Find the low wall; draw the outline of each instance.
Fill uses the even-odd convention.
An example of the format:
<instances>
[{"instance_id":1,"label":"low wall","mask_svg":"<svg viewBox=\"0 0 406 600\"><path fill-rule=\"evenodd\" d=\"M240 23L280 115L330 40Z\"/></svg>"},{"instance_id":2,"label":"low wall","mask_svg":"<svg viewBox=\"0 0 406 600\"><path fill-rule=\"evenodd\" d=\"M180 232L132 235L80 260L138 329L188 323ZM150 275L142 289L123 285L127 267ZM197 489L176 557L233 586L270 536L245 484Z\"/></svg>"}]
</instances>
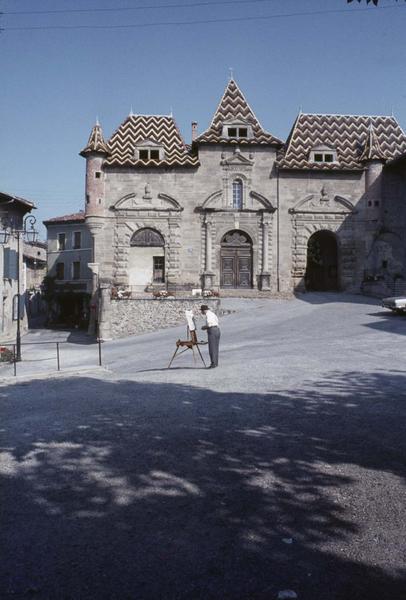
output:
<instances>
[{"instance_id":1,"label":"low wall","mask_svg":"<svg viewBox=\"0 0 406 600\"><path fill-rule=\"evenodd\" d=\"M203 298L195 299L193 298L177 299L113 299L110 306L111 312L111 338L117 338L132 335L137 335L148 332L181 324L186 324L185 310L193 310L196 316L201 315L200 308L202 304L208 305L213 311L217 313L220 307L220 302L219 298Z\"/></svg>"}]
</instances>

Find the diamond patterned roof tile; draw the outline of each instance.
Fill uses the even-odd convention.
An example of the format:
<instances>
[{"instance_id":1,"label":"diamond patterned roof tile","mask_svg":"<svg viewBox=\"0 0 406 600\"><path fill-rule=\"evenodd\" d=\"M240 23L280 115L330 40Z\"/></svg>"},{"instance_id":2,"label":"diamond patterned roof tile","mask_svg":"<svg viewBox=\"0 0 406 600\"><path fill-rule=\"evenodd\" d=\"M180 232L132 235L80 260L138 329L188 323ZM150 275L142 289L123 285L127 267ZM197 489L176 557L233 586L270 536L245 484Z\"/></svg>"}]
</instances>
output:
<instances>
[{"instance_id":1,"label":"diamond patterned roof tile","mask_svg":"<svg viewBox=\"0 0 406 600\"><path fill-rule=\"evenodd\" d=\"M89 153L96 152L108 155L109 151L104 139L102 129L99 123L97 122L92 129L89 138L88 142L86 146L79 154L86 157Z\"/></svg>"},{"instance_id":2,"label":"diamond patterned roof tile","mask_svg":"<svg viewBox=\"0 0 406 600\"><path fill-rule=\"evenodd\" d=\"M195 143L218 143L241 144L262 144L281 145L283 142L264 130L258 120L235 81L231 79L228 84L221 100L214 115L210 126L206 131L196 138ZM238 119L251 125L253 134L253 138L241 139L231 139L222 136L223 124L225 121L238 120Z\"/></svg>"},{"instance_id":3,"label":"diamond patterned roof tile","mask_svg":"<svg viewBox=\"0 0 406 600\"><path fill-rule=\"evenodd\" d=\"M363 151L360 158L361 161L376 160L381 160L385 161L386 158L380 146L380 144L374 128L371 121L369 128L368 134Z\"/></svg>"},{"instance_id":4,"label":"diamond patterned roof tile","mask_svg":"<svg viewBox=\"0 0 406 600\"><path fill-rule=\"evenodd\" d=\"M328 115L300 113L297 118L284 148L283 155L279 161L279 167L283 169L342 170L360 170L364 168L364 158L370 154L370 158L379 157L380 160L392 160L406 151L406 136L394 117L380 116ZM316 163L310 162L310 153L313 148L324 145L332 147L337 150L337 163Z\"/></svg>"},{"instance_id":5,"label":"diamond patterned roof tile","mask_svg":"<svg viewBox=\"0 0 406 600\"><path fill-rule=\"evenodd\" d=\"M174 119L170 116L144 115L134 115L130 114L111 137L108 143L109 155L104 164L108 166L189 166L193 167L199 164L197 156L189 151L189 149L185 144ZM136 145L142 146L143 142L154 143L164 149L164 159L138 160L135 155Z\"/></svg>"}]
</instances>

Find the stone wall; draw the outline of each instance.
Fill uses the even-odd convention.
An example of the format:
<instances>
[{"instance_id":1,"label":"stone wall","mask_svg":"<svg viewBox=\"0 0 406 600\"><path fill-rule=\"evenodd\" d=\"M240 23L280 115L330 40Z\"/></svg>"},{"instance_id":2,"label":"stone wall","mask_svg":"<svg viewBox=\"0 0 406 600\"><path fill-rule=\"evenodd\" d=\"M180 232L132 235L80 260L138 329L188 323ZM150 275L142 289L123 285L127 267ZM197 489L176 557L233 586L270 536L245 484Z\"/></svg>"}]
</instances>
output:
<instances>
[{"instance_id":1,"label":"stone wall","mask_svg":"<svg viewBox=\"0 0 406 600\"><path fill-rule=\"evenodd\" d=\"M111 300L111 334L112 338L118 338L133 335L137 335L148 332L181 324L186 324L185 311L192 308L196 316L201 315L199 307L203 304L207 304L213 311L217 313L220 307L220 300L216 298L193 299L189 298L177 299L127 299Z\"/></svg>"}]
</instances>

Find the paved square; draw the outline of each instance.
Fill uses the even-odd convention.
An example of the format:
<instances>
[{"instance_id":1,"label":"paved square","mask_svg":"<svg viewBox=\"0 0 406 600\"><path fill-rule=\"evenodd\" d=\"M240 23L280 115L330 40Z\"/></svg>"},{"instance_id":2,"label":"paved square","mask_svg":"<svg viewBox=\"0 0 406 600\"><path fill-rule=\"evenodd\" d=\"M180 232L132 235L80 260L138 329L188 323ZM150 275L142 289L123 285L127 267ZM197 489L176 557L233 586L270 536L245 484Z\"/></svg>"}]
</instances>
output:
<instances>
[{"instance_id":1,"label":"paved square","mask_svg":"<svg viewBox=\"0 0 406 600\"><path fill-rule=\"evenodd\" d=\"M188 352L166 370L176 339L185 335L182 327L102 345L107 370L4 383L0 389L1 549L0 596L6 598L143 600L148 599L273 599L283 590L294 590L300 600L400 599L405 597L405 479L406 319L383 311L376 300L335 294L309 294L290 301L225 299L225 306L236 311L221 318L220 368L204 371ZM96 347L79 345L76 353L69 344L63 364L72 369L92 364ZM41 355L26 354L25 372L46 371ZM53 333L33 332L26 339L44 339Z\"/></svg>"}]
</instances>

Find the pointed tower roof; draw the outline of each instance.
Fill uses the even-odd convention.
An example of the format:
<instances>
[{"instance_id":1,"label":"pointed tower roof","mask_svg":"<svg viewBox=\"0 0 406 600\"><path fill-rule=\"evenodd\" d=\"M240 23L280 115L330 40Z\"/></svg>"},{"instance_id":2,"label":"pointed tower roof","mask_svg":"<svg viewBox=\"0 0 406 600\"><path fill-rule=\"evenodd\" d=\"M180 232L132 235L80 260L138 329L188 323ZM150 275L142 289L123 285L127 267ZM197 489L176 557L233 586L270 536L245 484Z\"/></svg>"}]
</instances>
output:
<instances>
[{"instance_id":1,"label":"pointed tower roof","mask_svg":"<svg viewBox=\"0 0 406 600\"><path fill-rule=\"evenodd\" d=\"M194 141L198 143L224 143L281 145L282 141L265 131L262 127L237 84L232 77L227 86L215 113L209 128ZM223 136L223 124L237 122L239 121L250 125L252 130L252 136L244 139L232 139Z\"/></svg>"},{"instance_id":2,"label":"pointed tower roof","mask_svg":"<svg viewBox=\"0 0 406 600\"><path fill-rule=\"evenodd\" d=\"M80 155L85 157L93 152L104 154L106 155L110 153L107 145L104 139L102 129L98 121L96 123L92 129L86 146L80 153Z\"/></svg>"},{"instance_id":3,"label":"pointed tower roof","mask_svg":"<svg viewBox=\"0 0 406 600\"><path fill-rule=\"evenodd\" d=\"M368 132L365 144L360 159L361 161L374 160L378 160L385 161L386 158L383 152L379 143L378 137L375 131L373 124L371 119L369 126Z\"/></svg>"}]
</instances>

